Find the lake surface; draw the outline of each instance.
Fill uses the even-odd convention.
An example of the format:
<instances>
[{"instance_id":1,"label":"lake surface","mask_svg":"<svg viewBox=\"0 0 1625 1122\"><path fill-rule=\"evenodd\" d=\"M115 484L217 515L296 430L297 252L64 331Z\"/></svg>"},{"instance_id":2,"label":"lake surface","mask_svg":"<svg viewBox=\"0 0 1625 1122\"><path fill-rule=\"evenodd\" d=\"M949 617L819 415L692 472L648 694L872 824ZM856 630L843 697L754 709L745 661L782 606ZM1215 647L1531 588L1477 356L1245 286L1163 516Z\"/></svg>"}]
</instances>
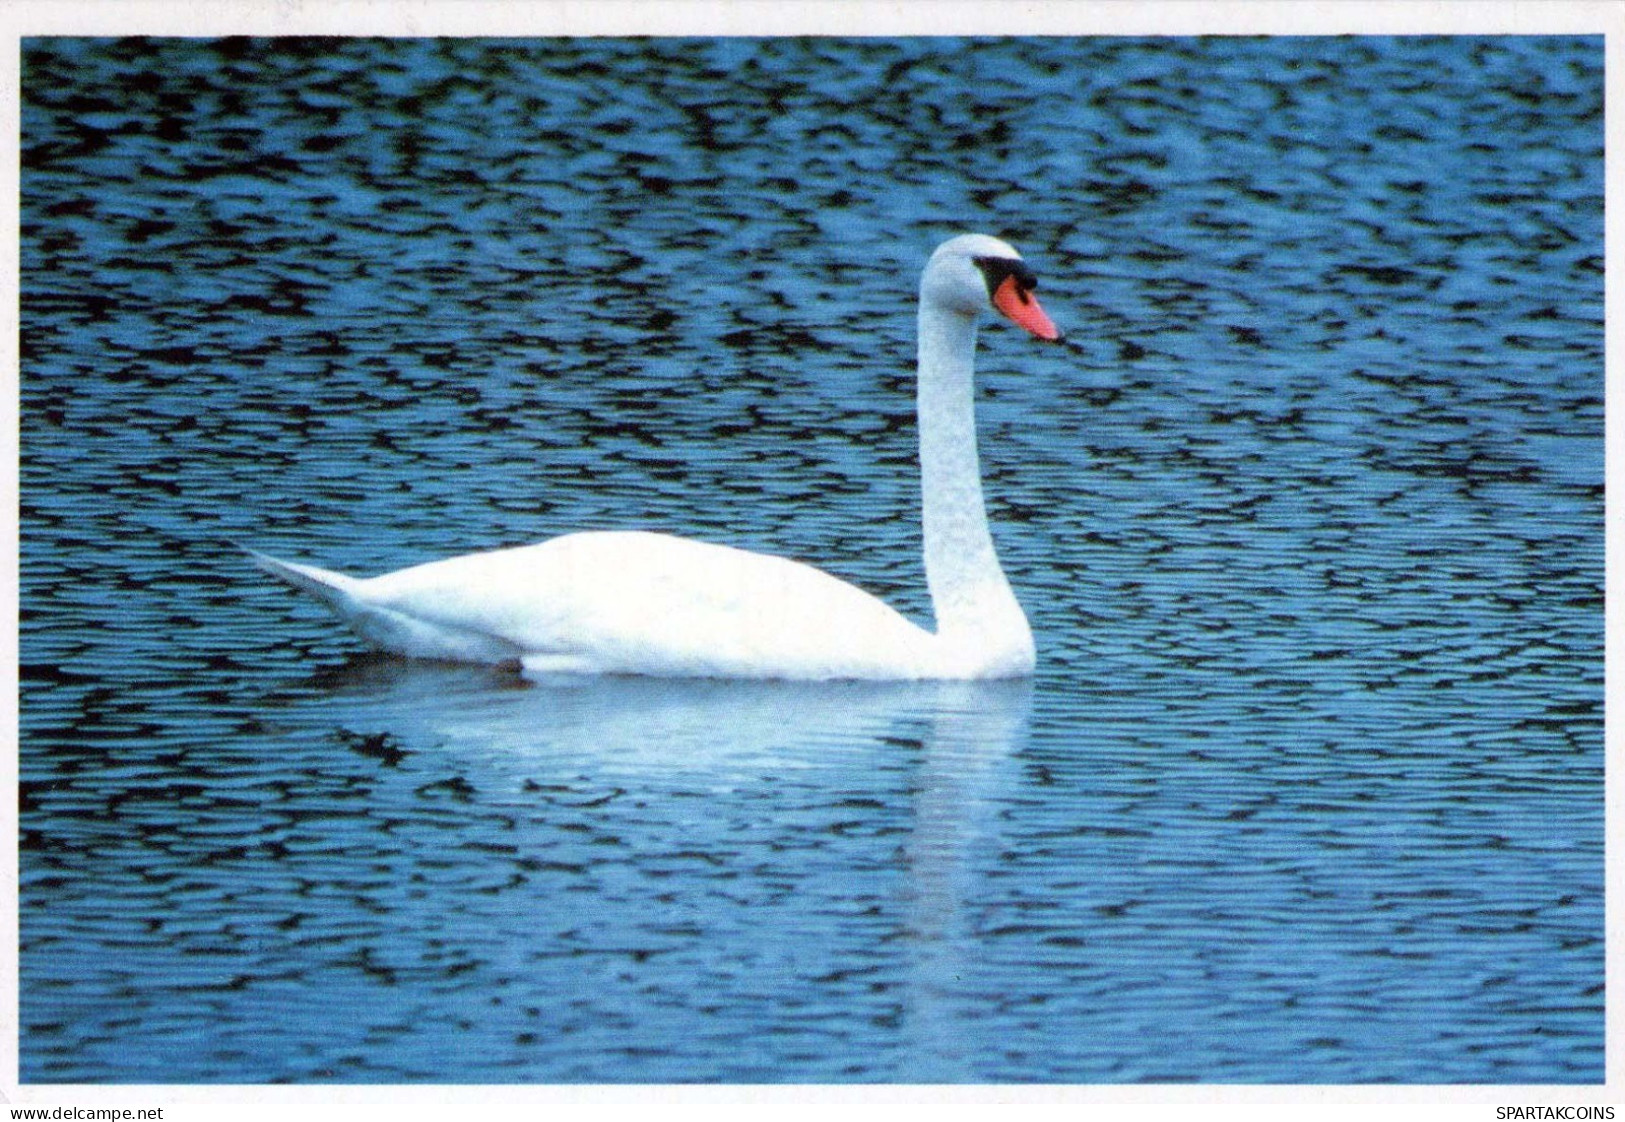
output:
<instances>
[{"instance_id":1,"label":"lake surface","mask_svg":"<svg viewBox=\"0 0 1625 1122\"><path fill-rule=\"evenodd\" d=\"M20 1057L25 1082L453 1081L1596 1083L1604 1078L1602 39L24 41L22 127ZM982 458L1001 557L1036 629L1041 666L1031 683L819 686L635 680L531 683L497 671L372 658L321 609L252 569L233 542L362 574L583 529L649 527L808 559L926 620L912 423L913 289L931 247L965 229L1005 235L1027 254L1070 351L991 326L980 346Z\"/></svg>"}]
</instances>

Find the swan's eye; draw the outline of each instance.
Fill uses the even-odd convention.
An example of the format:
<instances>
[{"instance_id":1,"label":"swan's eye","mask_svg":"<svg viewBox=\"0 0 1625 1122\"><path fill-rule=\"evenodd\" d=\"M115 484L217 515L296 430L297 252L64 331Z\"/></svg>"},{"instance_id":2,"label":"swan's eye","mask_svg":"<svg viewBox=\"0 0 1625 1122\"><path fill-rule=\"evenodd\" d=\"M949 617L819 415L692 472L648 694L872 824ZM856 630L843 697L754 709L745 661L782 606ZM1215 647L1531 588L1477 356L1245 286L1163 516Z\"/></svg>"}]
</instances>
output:
<instances>
[{"instance_id":1,"label":"swan's eye","mask_svg":"<svg viewBox=\"0 0 1625 1122\"><path fill-rule=\"evenodd\" d=\"M973 259L983 275L991 298L1007 279L1014 278L1016 289L1023 303L1027 303L1026 294L1038 285L1038 278L1026 263L1018 259L998 257L981 257Z\"/></svg>"}]
</instances>

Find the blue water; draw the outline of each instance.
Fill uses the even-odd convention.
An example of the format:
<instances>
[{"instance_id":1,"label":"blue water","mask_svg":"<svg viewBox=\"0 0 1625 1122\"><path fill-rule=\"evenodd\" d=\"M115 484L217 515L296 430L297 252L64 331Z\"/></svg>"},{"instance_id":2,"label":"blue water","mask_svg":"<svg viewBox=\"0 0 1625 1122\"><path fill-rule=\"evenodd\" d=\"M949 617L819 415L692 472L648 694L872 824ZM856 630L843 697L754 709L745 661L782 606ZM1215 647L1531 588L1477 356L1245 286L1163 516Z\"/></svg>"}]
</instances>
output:
<instances>
[{"instance_id":1,"label":"blue water","mask_svg":"<svg viewBox=\"0 0 1625 1122\"><path fill-rule=\"evenodd\" d=\"M1596 1082L1603 1080L1603 211L1601 39L205 41L26 40L22 74L20 1054L25 1082L541 1081ZM233 541L361 573L583 529L646 526L810 559L924 619L910 388L916 271L938 240L969 228L1007 236L1025 252L1074 351L990 327L981 341L981 450L1001 556L1036 628L1041 668L1031 684L879 686L613 681L533 685L500 671L372 659L321 610L248 567Z\"/></svg>"}]
</instances>

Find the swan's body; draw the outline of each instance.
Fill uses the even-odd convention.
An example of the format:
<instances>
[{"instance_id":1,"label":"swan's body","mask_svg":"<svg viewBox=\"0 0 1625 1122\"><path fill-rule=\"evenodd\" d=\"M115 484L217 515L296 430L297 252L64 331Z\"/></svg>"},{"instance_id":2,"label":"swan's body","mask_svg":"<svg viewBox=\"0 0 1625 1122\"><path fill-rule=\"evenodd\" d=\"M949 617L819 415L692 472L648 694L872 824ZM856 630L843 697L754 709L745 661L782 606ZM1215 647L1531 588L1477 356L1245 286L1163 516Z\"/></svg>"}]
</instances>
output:
<instances>
[{"instance_id":1,"label":"swan's body","mask_svg":"<svg viewBox=\"0 0 1625 1122\"><path fill-rule=\"evenodd\" d=\"M1034 279L1011 246L983 235L968 235L947 241L932 255L921 280L918 400L925 564L938 630L932 634L865 591L797 561L653 532L572 533L531 546L466 555L362 580L254 553L261 567L318 596L372 645L406 656L481 662L520 662L527 671L801 679L999 678L1026 675L1034 668L1035 652L1029 625L999 565L985 516L975 442L973 364L978 317L991 304L1042 339L1060 337L1030 294Z\"/></svg>"}]
</instances>

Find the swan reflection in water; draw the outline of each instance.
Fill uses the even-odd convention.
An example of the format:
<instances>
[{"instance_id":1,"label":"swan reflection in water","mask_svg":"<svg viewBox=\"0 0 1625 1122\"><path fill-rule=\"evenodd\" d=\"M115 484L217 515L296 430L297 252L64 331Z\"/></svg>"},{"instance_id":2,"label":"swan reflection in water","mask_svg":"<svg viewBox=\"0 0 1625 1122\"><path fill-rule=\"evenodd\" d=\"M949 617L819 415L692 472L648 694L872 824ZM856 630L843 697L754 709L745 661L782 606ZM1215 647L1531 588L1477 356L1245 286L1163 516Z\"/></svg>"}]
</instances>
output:
<instances>
[{"instance_id":1,"label":"swan reflection in water","mask_svg":"<svg viewBox=\"0 0 1625 1122\"><path fill-rule=\"evenodd\" d=\"M947 1080L967 1077L959 979L974 974L971 900L977 869L998 855L996 810L1017 775L1013 760L1028 735L1031 680L803 683L572 675L530 682L490 668L405 661L368 656L296 688L290 708L318 728L387 733L411 768L441 777L452 770L473 780L476 818L485 799L539 835L505 839L544 848L558 844L538 790L623 791L640 805L635 823L610 806L574 812L607 823L632 850L617 849L619 861L656 867L664 853L638 854L639 829L651 850L664 849L674 833L703 848L709 836L731 865L780 867L808 855L801 889L819 896L823 924L865 912L876 883L847 883L848 868L885 862L886 935L859 952L869 965L882 961L914 1077ZM754 941L795 945L809 962L828 961L827 933L773 930L776 922L806 922L801 911L761 907L737 921L707 925L703 954L716 963L759 958ZM706 896L710 887L662 875L633 906L634 923L650 922L663 907L655 892ZM588 864L569 886L578 900L594 898L604 889ZM535 917L533 948L557 936L544 915ZM851 838L836 830L807 827L851 824ZM749 822L732 833L718 823ZM657 957L645 967L658 976Z\"/></svg>"}]
</instances>

